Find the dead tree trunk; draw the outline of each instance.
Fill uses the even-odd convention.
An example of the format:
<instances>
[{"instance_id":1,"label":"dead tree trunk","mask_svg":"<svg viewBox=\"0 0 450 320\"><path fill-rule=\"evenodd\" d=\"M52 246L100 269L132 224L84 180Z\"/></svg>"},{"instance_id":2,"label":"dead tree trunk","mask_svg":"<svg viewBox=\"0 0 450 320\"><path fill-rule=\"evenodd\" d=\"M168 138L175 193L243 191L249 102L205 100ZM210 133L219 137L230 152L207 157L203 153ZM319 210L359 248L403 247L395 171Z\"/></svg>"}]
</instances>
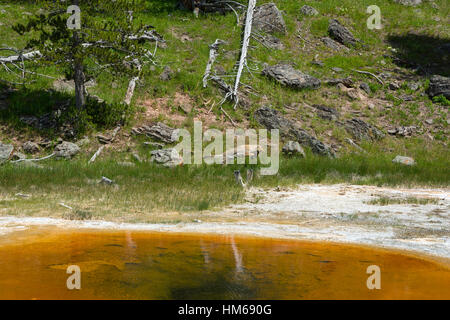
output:
<instances>
[{"instance_id":1,"label":"dead tree trunk","mask_svg":"<svg viewBox=\"0 0 450 320\"><path fill-rule=\"evenodd\" d=\"M74 53L73 60L74 75L75 91L75 102L77 110L81 110L84 109L86 102L86 97L85 78L82 57L78 56L80 49L82 45L78 31L74 31L73 38L73 55ZM79 0L74 0L73 3L74 5L78 5Z\"/></svg>"}]
</instances>

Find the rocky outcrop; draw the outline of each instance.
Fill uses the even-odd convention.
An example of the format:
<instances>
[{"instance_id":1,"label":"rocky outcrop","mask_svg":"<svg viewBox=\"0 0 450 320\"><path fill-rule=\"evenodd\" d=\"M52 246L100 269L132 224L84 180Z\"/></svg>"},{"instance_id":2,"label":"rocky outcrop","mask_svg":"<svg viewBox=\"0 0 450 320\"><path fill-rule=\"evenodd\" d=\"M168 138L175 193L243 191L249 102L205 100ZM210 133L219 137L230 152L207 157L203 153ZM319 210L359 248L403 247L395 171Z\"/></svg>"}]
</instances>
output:
<instances>
[{"instance_id":1,"label":"rocky outcrop","mask_svg":"<svg viewBox=\"0 0 450 320\"><path fill-rule=\"evenodd\" d=\"M137 135L144 134L149 137L162 142L167 143L172 143L176 142L178 138L176 133L176 129L169 127L163 123L159 122L152 126L144 125L140 127L136 127L131 130L133 134Z\"/></svg>"},{"instance_id":2,"label":"rocky outcrop","mask_svg":"<svg viewBox=\"0 0 450 320\"><path fill-rule=\"evenodd\" d=\"M54 152L56 157L59 158L71 159L74 156L79 153L80 149L79 146L74 143L73 143L65 141L60 144L56 146Z\"/></svg>"},{"instance_id":3,"label":"rocky outcrop","mask_svg":"<svg viewBox=\"0 0 450 320\"><path fill-rule=\"evenodd\" d=\"M301 72L295 69L291 66L287 64L278 64L273 66L268 66L262 71L262 75L274 80L285 86L290 87L296 89L300 89L309 88L316 89L320 87L321 83L318 79L307 74Z\"/></svg>"},{"instance_id":4,"label":"rocky outcrop","mask_svg":"<svg viewBox=\"0 0 450 320\"><path fill-rule=\"evenodd\" d=\"M427 91L428 95L432 98L433 97L442 95L446 97L448 99L450 99L450 78L448 77L441 76L437 75L435 75L431 77L429 87Z\"/></svg>"},{"instance_id":5,"label":"rocky outcrop","mask_svg":"<svg viewBox=\"0 0 450 320\"><path fill-rule=\"evenodd\" d=\"M150 161L155 163L160 164L166 167L173 167L178 166L183 164L183 159L175 149L171 148L167 149L155 150L151 152L151 157Z\"/></svg>"},{"instance_id":6,"label":"rocky outcrop","mask_svg":"<svg viewBox=\"0 0 450 320\"><path fill-rule=\"evenodd\" d=\"M352 46L356 45L357 41L354 37L352 33L337 20L335 19L331 19L329 25L328 32L331 38L344 45L348 46Z\"/></svg>"},{"instance_id":7,"label":"rocky outcrop","mask_svg":"<svg viewBox=\"0 0 450 320\"><path fill-rule=\"evenodd\" d=\"M300 12L304 15L311 16L315 16L319 14L319 13L315 8L308 5L304 5L300 10Z\"/></svg>"},{"instance_id":8,"label":"rocky outcrop","mask_svg":"<svg viewBox=\"0 0 450 320\"><path fill-rule=\"evenodd\" d=\"M286 33L286 25L282 15L274 3L268 3L263 5L256 7L254 14L253 21L253 28L257 30L269 33L278 32L282 33Z\"/></svg>"},{"instance_id":9,"label":"rocky outcrop","mask_svg":"<svg viewBox=\"0 0 450 320\"><path fill-rule=\"evenodd\" d=\"M316 109L317 109L317 115L321 118L325 120L334 121L338 119L339 117L339 113L336 109L322 105L316 105L312 106Z\"/></svg>"},{"instance_id":10,"label":"rocky outcrop","mask_svg":"<svg viewBox=\"0 0 450 320\"><path fill-rule=\"evenodd\" d=\"M348 48L336 41L328 37L325 37L321 39L322 41L325 45L333 50L338 51L342 51L342 50L346 51L350 50Z\"/></svg>"},{"instance_id":11,"label":"rocky outcrop","mask_svg":"<svg viewBox=\"0 0 450 320\"><path fill-rule=\"evenodd\" d=\"M356 118L352 118L354 119L348 120L345 124L345 129L356 139L360 141L363 140L367 140L371 141L374 140L378 140L384 138L385 134L375 127L367 123L362 120Z\"/></svg>"},{"instance_id":12,"label":"rocky outcrop","mask_svg":"<svg viewBox=\"0 0 450 320\"><path fill-rule=\"evenodd\" d=\"M268 107L262 107L255 112L255 118L259 123L268 129L276 129L280 130L280 135L283 137L292 139L303 145L310 147L312 152L321 155L333 157L335 156L334 151L328 146L316 138L312 136L293 122L282 116L278 111Z\"/></svg>"},{"instance_id":13,"label":"rocky outcrop","mask_svg":"<svg viewBox=\"0 0 450 320\"><path fill-rule=\"evenodd\" d=\"M404 127L406 126L401 126L393 129L391 129L387 131L389 134L403 137L407 137L411 136L417 131L417 127L415 126L410 126Z\"/></svg>"},{"instance_id":14,"label":"rocky outcrop","mask_svg":"<svg viewBox=\"0 0 450 320\"><path fill-rule=\"evenodd\" d=\"M4 144L0 142L0 164L6 161L10 158L12 153L14 149L13 145L9 144Z\"/></svg>"},{"instance_id":15,"label":"rocky outcrop","mask_svg":"<svg viewBox=\"0 0 450 320\"><path fill-rule=\"evenodd\" d=\"M422 0L395 0L393 1L402 5L409 6L416 6L422 4Z\"/></svg>"},{"instance_id":16,"label":"rocky outcrop","mask_svg":"<svg viewBox=\"0 0 450 320\"><path fill-rule=\"evenodd\" d=\"M26 141L22 146L22 148L25 153L34 154L38 152L39 152L40 148L38 144L30 141Z\"/></svg>"}]
</instances>

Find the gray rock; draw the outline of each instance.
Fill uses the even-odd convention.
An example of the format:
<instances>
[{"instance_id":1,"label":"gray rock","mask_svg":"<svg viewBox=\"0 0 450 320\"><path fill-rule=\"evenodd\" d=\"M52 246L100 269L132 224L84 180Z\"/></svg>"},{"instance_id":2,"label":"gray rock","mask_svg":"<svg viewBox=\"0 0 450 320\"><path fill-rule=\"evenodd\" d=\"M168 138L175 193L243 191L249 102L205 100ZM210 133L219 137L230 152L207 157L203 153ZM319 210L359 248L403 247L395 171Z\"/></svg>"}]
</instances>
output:
<instances>
[{"instance_id":1,"label":"gray rock","mask_svg":"<svg viewBox=\"0 0 450 320\"><path fill-rule=\"evenodd\" d=\"M39 152L40 150L40 148L38 144L30 141L26 141L22 146L22 148L25 153L34 154Z\"/></svg>"},{"instance_id":2,"label":"gray rock","mask_svg":"<svg viewBox=\"0 0 450 320\"><path fill-rule=\"evenodd\" d=\"M392 129L388 130L388 132L389 134L403 137L407 137L411 136L417 131L417 127L415 126L402 126Z\"/></svg>"},{"instance_id":3,"label":"gray rock","mask_svg":"<svg viewBox=\"0 0 450 320\"><path fill-rule=\"evenodd\" d=\"M253 26L256 30L263 31L269 33L277 32L286 33L286 25L282 15L274 3L269 3L256 7L255 10L253 20Z\"/></svg>"},{"instance_id":4,"label":"gray rock","mask_svg":"<svg viewBox=\"0 0 450 320\"><path fill-rule=\"evenodd\" d=\"M348 48L344 46L338 42L328 37L325 37L321 39L324 44L328 47L336 51L339 51L344 50L348 51Z\"/></svg>"},{"instance_id":5,"label":"gray rock","mask_svg":"<svg viewBox=\"0 0 450 320\"><path fill-rule=\"evenodd\" d=\"M408 83L408 85L407 85L409 89L413 91L417 91L420 87L420 84L417 82L410 82L412 83Z\"/></svg>"},{"instance_id":6,"label":"gray rock","mask_svg":"<svg viewBox=\"0 0 450 320\"><path fill-rule=\"evenodd\" d=\"M319 117L326 120L333 121L337 120L339 117L339 113L336 109L322 105L313 105L313 107L317 109L317 113Z\"/></svg>"},{"instance_id":7,"label":"gray rock","mask_svg":"<svg viewBox=\"0 0 450 320\"><path fill-rule=\"evenodd\" d=\"M56 157L59 158L64 158L69 159L78 154L80 150L79 146L74 143L73 143L65 141L55 147L54 152Z\"/></svg>"},{"instance_id":8,"label":"gray rock","mask_svg":"<svg viewBox=\"0 0 450 320\"><path fill-rule=\"evenodd\" d=\"M330 22L328 30L330 37L342 44L346 45L347 46L352 46L356 45L357 40L354 37L352 33L337 20L333 18Z\"/></svg>"},{"instance_id":9,"label":"gray rock","mask_svg":"<svg viewBox=\"0 0 450 320\"><path fill-rule=\"evenodd\" d=\"M401 94L399 98L403 100L404 101L408 102L409 101L413 101L414 99L414 97L410 95L404 94L402 96Z\"/></svg>"},{"instance_id":10,"label":"gray rock","mask_svg":"<svg viewBox=\"0 0 450 320\"><path fill-rule=\"evenodd\" d=\"M315 89L319 88L321 83L320 80L309 75L301 72L295 69L291 66L286 64L278 64L274 66L268 66L262 71L262 75L266 76L282 84L282 85L297 89L311 88Z\"/></svg>"},{"instance_id":11,"label":"gray rock","mask_svg":"<svg viewBox=\"0 0 450 320\"><path fill-rule=\"evenodd\" d=\"M112 180L108 178L103 176L100 181L99 183L108 185L112 185L116 183Z\"/></svg>"},{"instance_id":12,"label":"gray rock","mask_svg":"<svg viewBox=\"0 0 450 320\"><path fill-rule=\"evenodd\" d=\"M303 157L305 157L305 153L303 149L299 143L295 141L288 141L283 147L282 152L288 155L293 155Z\"/></svg>"},{"instance_id":13,"label":"gray rock","mask_svg":"<svg viewBox=\"0 0 450 320\"><path fill-rule=\"evenodd\" d=\"M154 139L161 141L165 143L173 143L177 141L178 137L177 130L166 125L163 123L159 122L152 126L144 125L140 127L132 128L132 133L137 135L144 134Z\"/></svg>"},{"instance_id":14,"label":"gray rock","mask_svg":"<svg viewBox=\"0 0 450 320\"><path fill-rule=\"evenodd\" d=\"M415 160L412 158L404 156L401 156L397 155L392 161L393 163L397 163L405 165L411 166L415 165Z\"/></svg>"},{"instance_id":15,"label":"gray rock","mask_svg":"<svg viewBox=\"0 0 450 320\"><path fill-rule=\"evenodd\" d=\"M301 13L305 15L311 16L315 16L319 14L319 12L314 8L308 5L304 5L300 10Z\"/></svg>"},{"instance_id":16,"label":"gray rock","mask_svg":"<svg viewBox=\"0 0 450 320\"><path fill-rule=\"evenodd\" d=\"M263 45L271 49L278 50L282 50L284 49L284 45L279 38L269 34L266 35L261 38L261 43L262 41Z\"/></svg>"},{"instance_id":17,"label":"gray rock","mask_svg":"<svg viewBox=\"0 0 450 320\"><path fill-rule=\"evenodd\" d=\"M355 118L347 121L344 126L347 131L356 139L360 141L363 140L367 140L371 141L374 140L378 140L384 138L385 134L375 127L367 123L362 120Z\"/></svg>"},{"instance_id":18,"label":"gray rock","mask_svg":"<svg viewBox=\"0 0 450 320\"><path fill-rule=\"evenodd\" d=\"M9 144L4 144L0 142L0 164L8 160L10 157L12 153L14 148L13 145Z\"/></svg>"},{"instance_id":19,"label":"gray rock","mask_svg":"<svg viewBox=\"0 0 450 320\"><path fill-rule=\"evenodd\" d=\"M12 155L11 160L19 160L26 159L26 155L22 153L18 152L14 152Z\"/></svg>"},{"instance_id":20,"label":"gray rock","mask_svg":"<svg viewBox=\"0 0 450 320\"><path fill-rule=\"evenodd\" d=\"M151 152L151 157L150 161L153 162L157 162L155 163L161 164L166 167L173 167L178 166L183 164L183 159L175 149L171 148L167 149L155 150Z\"/></svg>"},{"instance_id":21,"label":"gray rock","mask_svg":"<svg viewBox=\"0 0 450 320\"><path fill-rule=\"evenodd\" d=\"M363 82L363 83L360 84L360 89L361 89L368 94L371 94L372 92L368 84Z\"/></svg>"},{"instance_id":22,"label":"gray rock","mask_svg":"<svg viewBox=\"0 0 450 320\"><path fill-rule=\"evenodd\" d=\"M169 66L165 66L163 71L160 76L160 80L164 81L168 81L172 79L173 75L173 71L172 70Z\"/></svg>"},{"instance_id":23,"label":"gray rock","mask_svg":"<svg viewBox=\"0 0 450 320\"><path fill-rule=\"evenodd\" d=\"M333 67L332 69L331 67L331 70L337 73L340 73L344 71L342 68L337 67Z\"/></svg>"},{"instance_id":24,"label":"gray rock","mask_svg":"<svg viewBox=\"0 0 450 320\"><path fill-rule=\"evenodd\" d=\"M450 77L446 77L438 75L435 75L431 77L429 87L427 91L428 95L432 98L433 97L442 95L446 97L448 99L450 99Z\"/></svg>"},{"instance_id":25,"label":"gray rock","mask_svg":"<svg viewBox=\"0 0 450 320\"><path fill-rule=\"evenodd\" d=\"M306 132L293 122L282 116L278 111L268 107L262 107L255 112L255 118L258 122L269 130L274 129L280 130L281 136L292 139L311 148L312 152L321 155L335 157L334 151L328 146Z\"/></svg>"},{"instance_id":26,"label":"gray rock","mask_svg":"<svg viewBox=\"0 0 450 320\"><path fill-rule=\"evenodd\" d=\"M422 4L422 0L395 0L393 1L402 5L409 6L416 6Z\"/></svg>"},{"instance_id":27,"label":"gray rock","mask_svg":"<svg viewBox=\"0 0 450 320\"><path fill-rule=\"evenodd\" d=\"M330 85L335 86L341 84L348 88L352 88L354 84L352 79L350 78L339 78L335 79L329 79L324 82L328 85Z\"/></svg>"},{"instance_id":28,"label":"gray rock","mask_svg":"<svg viewBox=\"0 0 450 320\"><path fill-rule=\"evenodd\" d=\"M399 90L400 88L400 84L398 82L394 81L390 83L389 84L389 89L392 90Z\"/></svg>"}]
</instances>

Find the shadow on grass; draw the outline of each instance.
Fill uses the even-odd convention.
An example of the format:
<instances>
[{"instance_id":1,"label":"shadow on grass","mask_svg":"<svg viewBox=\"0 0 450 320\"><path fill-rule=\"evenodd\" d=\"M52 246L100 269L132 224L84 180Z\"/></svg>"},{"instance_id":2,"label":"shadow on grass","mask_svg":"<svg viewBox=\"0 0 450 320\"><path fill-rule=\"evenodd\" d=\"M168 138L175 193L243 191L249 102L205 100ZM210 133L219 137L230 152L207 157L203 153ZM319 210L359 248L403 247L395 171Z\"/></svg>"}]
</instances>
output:
<instances>
[{"instance_id":1,"label":"shadow on grass","mask_svg":"<svg viewBox=\"0 0 450 320\"><path fill-rule=\"evenodd\" d=\"M23 87L14 89L4 87L0 89L0 124L6 125L18 131L33 131L50 138L57 136L62 136L67 139L72 139L79 136L92 129L100 130L110 128L118 124L122 124L132 116L133 112L132 108L122 103L114 103L110 104L88 96L86 100L86 106L82 111L76 109L74 96L69 92L62 92L51 89L31 89Z\"/></svg>"},{"instance_id":2,"label":"shadow on grass","mask_svg":"<svg viewBox=\"0 0 450 320\"><path fill-rule=\"evenodd\" d=\"M434 37L427 35L422 35L413 33L409 33L404 35L391 35L387 38L390 45L398 51L394 55L394 63L400 66L414 69L418 69L418 73L425 75L436 74L446 76L450 76L450 38L444 38Z\"/></svg>"}]
</instances>

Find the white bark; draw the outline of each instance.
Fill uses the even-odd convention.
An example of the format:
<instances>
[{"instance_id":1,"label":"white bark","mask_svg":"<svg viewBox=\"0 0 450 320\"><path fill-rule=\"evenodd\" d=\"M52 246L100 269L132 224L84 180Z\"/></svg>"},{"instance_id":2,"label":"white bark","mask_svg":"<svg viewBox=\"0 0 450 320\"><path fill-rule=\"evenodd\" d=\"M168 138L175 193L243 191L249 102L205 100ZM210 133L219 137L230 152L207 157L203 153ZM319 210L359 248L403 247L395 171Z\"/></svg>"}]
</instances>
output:
<instances>
[{"instance_id":1,"label":"white bark","mask_svg":"<svg viewBox=\"0 0 450 320\"><path fill-rule=\"evenodd\" d=\"M3 63L13 63L22 61L22 57L23 57L24 60L30 60L37 57L41 57L43 55L39 52L41 51L35 50L37 51L34 51L22 54L22 56L19 56L21 55L16 55L5 57L0 57L0 62Z\"/></svg>"},{"instance_id":2,"label":"white bark","mask_svg":"<svg viewBox=\"0 0 450 320\"><path fill-rule=\"evenodd\" d=\"M130 105L131 103L132 98L135 90L136 84L136 83L139 79L139 77L133 77L130 81L128 87L124 102L126 103L124 104Z\"/></svg>"},{"instance_id":3,"label":"white bark","mask_svg":"<svg viewBox=\"0 0 450 320\"><path fill-rule=\"evenodd\" d=\"M210 47L209 58L206 68L203 78L203 88L206 88L209 76L210 76L212 67L218 55L218 50L220 45L224 43L224 41L219 39L216 39L216 40L213 44L208 47Z\"/></svg>"},{"instance_id":4,"label":"white bark","mask_svg":"<svg viewBox=\"0 0 450 320\"><path fill-rule=\"evenodd\" d=\"M237 74L234 87L232 94L235 101L235 108L237 107L238 101L238 90L240 82L240 78L241 78L244 67L247 63L247 56L248 48L251 36L252 26L253 20L253 16L256 4L256 0L249 0L247 11L243 40L241 54L239 62Z\"/></svg>"}]
</instances>

